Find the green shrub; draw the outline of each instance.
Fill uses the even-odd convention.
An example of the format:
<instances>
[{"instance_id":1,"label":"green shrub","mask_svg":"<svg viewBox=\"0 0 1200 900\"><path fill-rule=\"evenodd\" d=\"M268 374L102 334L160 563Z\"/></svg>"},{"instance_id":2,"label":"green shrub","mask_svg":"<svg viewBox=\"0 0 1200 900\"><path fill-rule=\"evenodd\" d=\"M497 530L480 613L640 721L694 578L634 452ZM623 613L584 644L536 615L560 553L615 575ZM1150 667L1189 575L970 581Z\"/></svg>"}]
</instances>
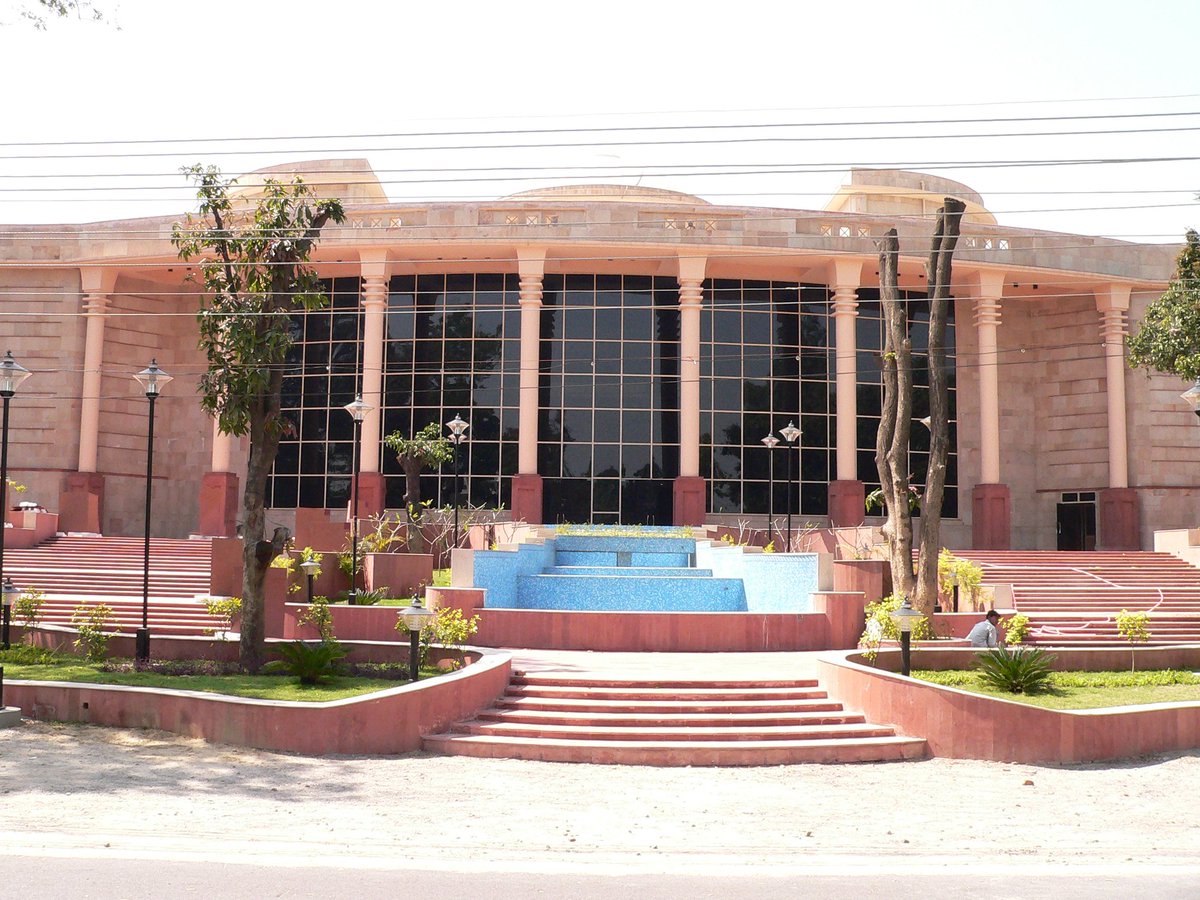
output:
<instances>
[{"instance_id":1,"label":"green shrub","mask_svg":"<svg viewBox=\"0 0 1200 900\"><path fill-rule=\"evenodd\" d=\"M1028 616L1022 613L1018 613L1012 616L1002 620L1000 624L1004 632L1006 645L1013 646L1021 644L1027 639L1030 628L1030 621Z\"/></svg>"},{"instance_id":2,"label":"green shrub","mask_svg":"<svg viewBox=\"0 0 1200 900\"><path fill-rule=\"evenodd\" d=\"M19 619L25 631L26 639L32 641L31 629L35 628L40 620L40 614L44 601L44 593L36 588L28 588L23 590L13 605L12 614Z\"/></svg>"},{"instance_id":3,"label":"green shrub","mask_svg":"<svg viewBox=\"0 0 1200 900\"><path fill-rule=\"evenodd\" d=\"M369 590L361 589L356 592L356 605L376 605L384 600L389 599L390 589L386 585L381 587Z\"/></svg>"},{"instance_id":4,"label":"green shrub","mask_svg":"<svg viewBox=\"0 0 1200 900\"><path fill-rule=\"evenodd\" d=\"M16 665L51 665L60 664L65 661L63 655L54 650L27 644L14 645L7 651L0 650L0 662Z\"/></svg>"},{"instance_id":5,"label":"green shrub","mask_svg":"<svg viewBox=\"0 0 1200 900\"><path fill-rule=\"evenodd\" d=\"M1150 617L1148 612L1140 612L1132 613L1123 608L1116 616L1116 623L1119 634L1131 644L1131 671L1135 670L1135 647L1136 643L1149 641L1151 635L1148 626Z\"/></svg>"},{"instance_id":6,"label":"green shrub","mask_svg":"<svg viewBox=\"0 0 1200 900\"><path fill-rule=\"evenodd\" d=\"M1011 651L1005 647L1000 647L981 654L978 658L980 678L986 685L1011 693L1037 693L1049 688L1051 677L1051 667L1055 657L1038 648L1019 648Z\"/></svg>"},{"instance_id":7,"label":"green shrub","mask_svg":"<svg viewBox=\"0 0 1200 900\"><path fill-rule=\"evenodd\" d=\"M264 672L284 672L296 676L301 684L312 685L319 683L322 679L336 674L338 662L347 655L347 650L340 644L335 641L323 641L315 643L307 643L302 640L274 645L271 649L283 658L265 664Z\"/></svg>"},{"instance_id":8,"label":"green shrub","mask_svg":"<svg viewBox=\"0 0 1200 900\"><path fill-rule=\"evenodd\" d=\"M964 600L975 609L981 589L983 574L983 568L969 560L957 557L948 550L943 548L938 555L938 578L939 594L948 597L953 595L955 585L959 586L959 596L960 602Z\"/></svg>"},{"instance_id":9,"label":"green shrub","mask_svg":"<svg viewBox=\"0 0 1200 900\"><path fill-rule=\"evenodd\" d=\"M302 625L312 625L317 629L323 641L334 642L335 638L332 615L327 597L322 596L315 596L312 601L298 617L298 623Z\"/></svg>"},{"instance_id":10,"label":"green shrub","mask_svg":"<svg viewBox=\"0 0 1200 900\"><path fill-rule=\"evenodd\" d=\"M96 605L81 604L72 613L71 622L78 631L79 637L73 643L76 650L82 652L89 661L97 662L103 660L107 655L107 648L111 635L105 631L110 625L112 610L108 605L101 603Z\"/></svg>"},{"instance_id":11,"label":"green shrub","mask_svg":"<svg viewBox=\"0 0 1200 900\"><path fill-rule=\"evenodd\" d=\"M205 602L206 610L211 617L221 620L222 624L221 631L226 633L232 630L234 618L240 615L242 610L242 601L240 597L206 597ZM207 633L211 634L215 632L210 629Z\"/></svg>"}]
</instances>

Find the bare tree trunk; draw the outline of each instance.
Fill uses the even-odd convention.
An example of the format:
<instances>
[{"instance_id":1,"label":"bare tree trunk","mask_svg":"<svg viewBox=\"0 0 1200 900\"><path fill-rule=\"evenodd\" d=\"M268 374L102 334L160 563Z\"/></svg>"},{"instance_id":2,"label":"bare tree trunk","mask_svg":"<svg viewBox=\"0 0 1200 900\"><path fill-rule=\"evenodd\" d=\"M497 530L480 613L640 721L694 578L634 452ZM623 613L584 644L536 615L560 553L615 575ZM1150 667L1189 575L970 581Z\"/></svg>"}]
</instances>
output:
<instances>
[{"instance_id":1,"label":"bare tree trunk","mask_svg":"<svg viewBox=\"0 0 1200 900\"><path fill-rule=\"evenodd\" d=\"M403 456L399 461L404 472L406 489L404 501L409 524L408 529L409 545L414 548L414 552L422 553L426 552L426 542L421 519L420 478L422 468L421 461Z\"/></svg>"},{"instance_id":2,"label":"bare tree trunk","mask_svg":"<svg viewBox=\"0 0 1200 900\"><path fill-rule=\"evenodd\" d=\"M922 506L922 525L915 606L926 615L931 614L938 595L937 571L940 548L940 529L949 442L949 392L945 342L950 300L949 294L952 277L952 259L959 235L965 204L955 198L945 198L944 205L939 211L927 266L927 279L930 310L928 360L930 387L930 455Z\"/></svg>"},{"instance_id":3,"label":"bare tree trunk","mask_svg":"<svg viewBox=\"0 0 1200 900\"><path fill-rule=\"evenodd\" d=\"M912 384L911 343L907 331L907 313L899 298L897 285L899 248L896 229L891 229L884 236L880 251L880 295L884 327L883 366L883 395L880 426L877 436L876 460L887 516L883 531L888 550L894 593L910 597L913 587L912 545L913 541L911 514L909 506L909 450Z\"/></svg>"},{"instance_id":4,"label":"bare tree trunk","mask_svg":"<svg viewBox=\"0 0 1200 900\"><path fill-rule=\"evenodd\" d=\"M265 622L264 580L271 561L282 550L287 534L276 532L272 542L264 542L265 524L265 489L280 439L278 432L273 426L272 404L269 397L259 399L260 408L252 418L250 449L243 499L243 555L242 618L240 644L240 664L247 672L258 672L265 659ZM272 382L283 377L277 370L272 377Z\"/></svg>"}]
</instances>

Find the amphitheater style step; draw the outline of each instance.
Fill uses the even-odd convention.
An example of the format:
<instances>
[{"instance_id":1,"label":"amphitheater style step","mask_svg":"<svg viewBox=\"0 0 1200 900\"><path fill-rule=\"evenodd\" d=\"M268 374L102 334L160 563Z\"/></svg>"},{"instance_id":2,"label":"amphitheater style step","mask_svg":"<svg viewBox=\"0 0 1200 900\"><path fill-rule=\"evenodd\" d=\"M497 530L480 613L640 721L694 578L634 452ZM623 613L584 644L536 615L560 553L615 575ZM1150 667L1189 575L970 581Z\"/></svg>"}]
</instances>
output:
<instances>
[{"instance_id":1,"label":"amphitheater style step","mask_svg":"<svg viewBox=\"0 0 1200 900\"><path fill-rule=\"evenodd\" d=\"M21 588L35 587L50 597L85 598L141 599L143 586L144 542L139 538L70 535L54 539L34 548L5 551L5 574ZM150 543L150 597L152 601L162 599L188 599L208 595L211 575L211 542L206 540L178 540L154 538Z\"/></svg>"},{"instance_id":2,"label":"amphitheater style step","mask_svg":"<svg viewBox=\"0 0 1200 900\"><path fill-rule=\"evenodd\" d=\"M1045 645L1108 645L1126 643L1117 630L1115 616L1121 610L1149 612L1150 645L1200 642L1200 569L1168 553L1133 551L962 551L957 554L982 566L985 584L1011 584L1014 608L1030 617L1030 642Z\"/></svg>"},{"instance_id":3,"label":"amphitheater style step","mask_svg":"<svg viewBox=\"0 0 1200 900\"><path fill-rule=\"evenodd\" d=\"M458 723L450 732L424 737L423 749L444 754L553 761L668 766L737 766L907 760L926 756L924 739L900 737L890 727L867 723L862 715L845 710L812 680L760 682L716 681L636 681L516 675L502 699L470 720Z\"/></svg>"}]
</instances>

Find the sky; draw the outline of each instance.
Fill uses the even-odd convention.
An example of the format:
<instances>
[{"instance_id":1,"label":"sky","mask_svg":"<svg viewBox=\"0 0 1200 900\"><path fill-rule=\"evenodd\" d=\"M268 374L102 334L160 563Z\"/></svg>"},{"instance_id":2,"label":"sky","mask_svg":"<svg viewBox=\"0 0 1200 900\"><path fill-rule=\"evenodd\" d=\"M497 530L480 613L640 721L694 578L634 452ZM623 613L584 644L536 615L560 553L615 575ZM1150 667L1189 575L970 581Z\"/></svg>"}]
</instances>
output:
<instances>
[{"instance_id":1,"label":"sky","mask_svg":"<svg viewBox=\"0 0 1200 900\"><path fill-rule=\"evenodd\" d=\"M1157 243L1177 243L1187 227L1200 226L1200 78L1193 59L1200 9L1195 0L948 2L626 2L407 3L346 0L336 3L211 0L196 5L152 0L95 1L105 23L53 20L40 32L19 19L24 0L0 0L0 79L5 86L0 127L0 223L70 223L183 213L195 205L180 166L213 163L230 175L274 164L343 157L368 159L392 200L488 199L555 183L624 183L685 191L716 203L819 210L856 165L910 168L957 180L979 192L1001 224Z\"/></svg>"}]
</instances>

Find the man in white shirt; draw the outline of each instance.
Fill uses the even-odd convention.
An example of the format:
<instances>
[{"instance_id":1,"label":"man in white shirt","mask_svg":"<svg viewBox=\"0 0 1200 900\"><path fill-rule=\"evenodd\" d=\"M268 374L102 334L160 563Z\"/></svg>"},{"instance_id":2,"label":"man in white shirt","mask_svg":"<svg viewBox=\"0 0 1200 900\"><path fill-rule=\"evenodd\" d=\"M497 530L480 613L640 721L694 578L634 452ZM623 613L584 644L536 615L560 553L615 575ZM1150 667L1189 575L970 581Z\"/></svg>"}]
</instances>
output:
<instances>
[{"instance_id":1,"label":"man in white shirt","mask_svg":"<svg viewBox=\"0 0 1200 900\"><path fill-rule=\"evenodd\" d=\"M999 614L994 610L988 611L984 620L976 624L967 635L971 648L995 648L999 646L999 634L997 626L1000 618Z\"/></svg>"}]
</instances>

